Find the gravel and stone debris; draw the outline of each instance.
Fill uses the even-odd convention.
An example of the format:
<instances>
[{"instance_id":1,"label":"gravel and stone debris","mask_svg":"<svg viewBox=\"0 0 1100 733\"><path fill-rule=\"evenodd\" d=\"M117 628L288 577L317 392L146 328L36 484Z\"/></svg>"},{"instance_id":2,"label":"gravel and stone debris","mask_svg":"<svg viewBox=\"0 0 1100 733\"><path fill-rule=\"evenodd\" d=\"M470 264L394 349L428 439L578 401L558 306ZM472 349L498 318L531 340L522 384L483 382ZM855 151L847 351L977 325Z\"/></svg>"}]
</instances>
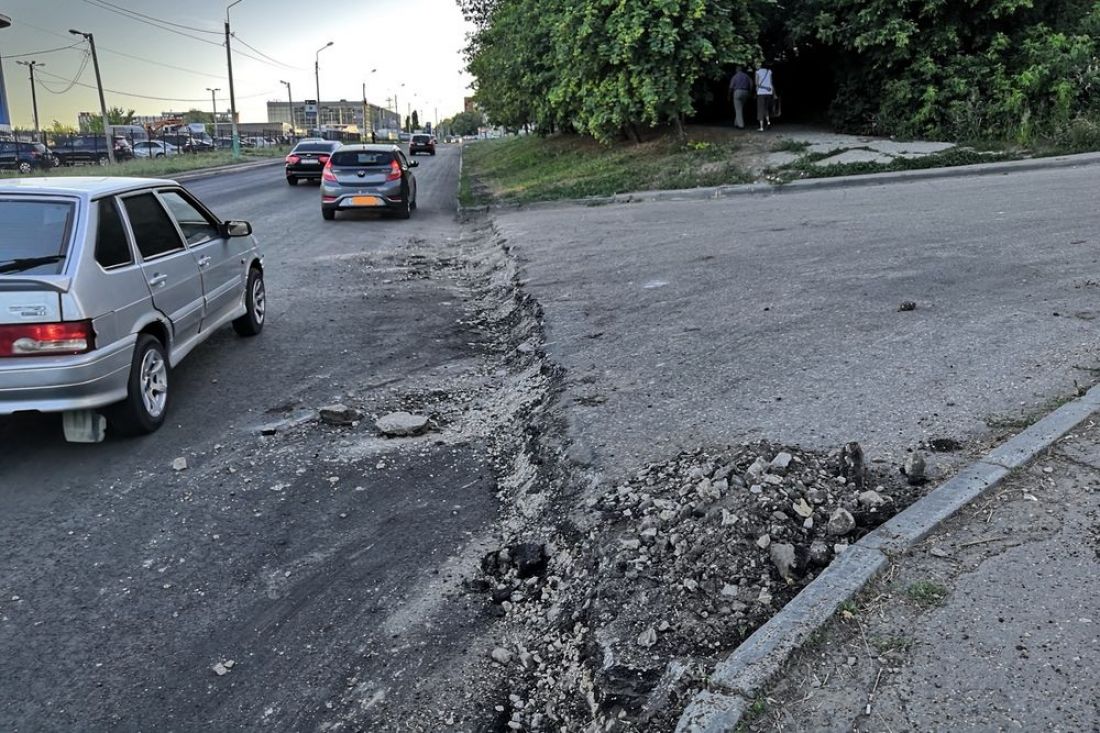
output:
<instances>
[{"instance_id":1,"label":"gravel and stone debris","mask_svg":"<svg viewBox=\"0 0 1100 733\"><path fill-rule=\"evenodd\" d=\"M418 435L427 431L430 426L430 420L427 416L413 414L401 411L387 414L376 420L376 427L384 435L391 437L405 437Z\"/></svg>"},{"instance_id":2,"label":"gravel and stone debris","mask_svg":"<svg viewBox=\"0 0 1100 733\"><path fill-rule=\"evenodd\" d=\"M513 692L521 690L526 703L509 718L526 730L670 731L689 696L701 687L712 667L788 601L840 552L910 502L915 491L896 467L867 463L857 442L828 455L762 442L722 450L685 452L664 463L651 464L620 485L592 490L577 521L540 543L526 539L485 555L481 563L484 579L468 587L487 593L521 641L526 662L507 686Z\"/></svg>"}]
</instances>

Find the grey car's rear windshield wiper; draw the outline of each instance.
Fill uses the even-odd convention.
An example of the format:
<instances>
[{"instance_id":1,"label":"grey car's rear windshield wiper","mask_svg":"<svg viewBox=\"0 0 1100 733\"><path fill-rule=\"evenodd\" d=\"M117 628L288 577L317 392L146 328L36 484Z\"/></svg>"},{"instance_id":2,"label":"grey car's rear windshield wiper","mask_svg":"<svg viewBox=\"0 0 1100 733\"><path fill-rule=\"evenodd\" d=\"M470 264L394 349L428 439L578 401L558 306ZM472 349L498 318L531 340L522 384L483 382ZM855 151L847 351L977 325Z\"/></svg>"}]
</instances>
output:
<instances>
[{"instance_id":1,"label":"grey car's rear windshield wiper","mask_svg":"<svg viewBox=\"0 0 1100 733\"><path fill-rule=\"evenodd\" d=\"M15 272L26 270L40 265L53 263L65 259L65 255L52 255L48 256L29 258L21 258L0 262L0 273Z\"/></svg>"}]
</instances>

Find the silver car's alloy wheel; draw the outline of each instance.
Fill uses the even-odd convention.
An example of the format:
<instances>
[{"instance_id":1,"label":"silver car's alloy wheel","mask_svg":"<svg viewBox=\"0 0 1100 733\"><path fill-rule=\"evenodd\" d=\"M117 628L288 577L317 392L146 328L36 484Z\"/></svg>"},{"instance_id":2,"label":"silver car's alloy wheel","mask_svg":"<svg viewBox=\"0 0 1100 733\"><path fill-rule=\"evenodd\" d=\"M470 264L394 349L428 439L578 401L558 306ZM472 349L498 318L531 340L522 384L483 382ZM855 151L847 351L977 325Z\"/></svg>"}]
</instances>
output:
<instances>
[{"instance_id":1,"label":"silver car's alloy wheel","mask_svg":"<svg viewBox=\"0 0 1100 733\"><path fill-rule=\"evenodd\" d=\"M167 364L160 354L156 350L150 349L143 357L140 369L140 387L143 404L150 417L159 418L165 409L167 398Z\"/></svg>"},{"instance_id":2,"label":"silver car's alloy wheel","mask_svg":"<svg viewBox=\"0 0 1100 733\"><path fill-rule=\"evenodd\" d=\"M255 320L259 325L264 323L266 308L266 293L263 278L257 278L253 281L252 294L252 307Z\"/></svg>"}]
</instances>

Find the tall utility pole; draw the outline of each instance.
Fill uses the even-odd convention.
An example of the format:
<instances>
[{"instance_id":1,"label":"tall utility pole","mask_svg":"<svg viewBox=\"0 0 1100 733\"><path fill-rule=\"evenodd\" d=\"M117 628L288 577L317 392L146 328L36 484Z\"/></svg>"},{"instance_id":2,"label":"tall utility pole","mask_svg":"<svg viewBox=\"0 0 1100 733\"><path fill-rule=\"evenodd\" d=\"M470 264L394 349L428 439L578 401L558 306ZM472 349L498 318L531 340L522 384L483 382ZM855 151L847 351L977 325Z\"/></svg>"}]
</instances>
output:
<instances>
[{"instance_id":1,"label":"tall utility pole","mask_svg":"<svg viewBox=\"0 0 1100 733\"><path fill-rule=\"evenodd\" d=\"M319 84L319 56L320 52L333 45L333 41L330 41L315 52L315 81L316 103L317 110L315 114L317 132L320 133L321 126L320 121L321 100Z\"/></svg>"},{"instance_id":2,"label":"tall utility pole","mask_svg":"<svg viewBox=\"0 0 1100 733\"><path fill-rule=\"evenodd\" d=\"M101 77L93 34L70 29L70 34L83 36L89 43L95 73L101 109L103 128L103 133L106 143L106 150L108 159L111 164L115 164L114 146L110 128Z\"/></svg>"},{"instance_id":3,"label":"tall utility pole","mask_svg":"<svg viewBox=\"0 0 1100 733\"><path fill-rule=\"evenodd\" d=\"M237 113L235 103L235 96L232 66L232 55L230 43L231 36L229 10L243 0L235 0L226 7L226 17L224 26L225 34L225 43L227 55L228 76L230 99L231 133L232 139L232 154L235 159L240 157L240 141L237 123Z\"/></svg>"},{"instance_id":4,"label":"tall utility pole","mask_svg":"<svg viewBox=\"0 0 1100 733\"><path fill-rule=\"evenodd\" d=\"M32 107L33 113L35 138L36 142L42 142L41 138L36 94L36 87L34 75L34 71L36 67L43 67L46 65L33 60L28 62L19 60L17 63L28 67L29 71L32 95Z\"/></svg>"},{"instance_id":5,"label":"tall utility pole","mask_svg":"<svg viewBox=\"0 0 1100 733\"><path fill-rule=\"evenodd\" d=\"M366 140L365 134L366 134L369 125L369 131L373 134L375 127L373 117L373 115L368 124L368 116L370 109L367 99L366 90L366 83L364 80L362 93L363 99L363 139ZM369 75L373 75L377 71L376 67L370 70Z\"/></svg>"},{"instance_id":6,"label":"tall utility pole","mask_svg":"<svg viewBox=\"0 0 1100 733\"><path fill-rule=\"evenodd\" d=\"M211 93L213 116L212 120L213 124L215 144L218 136L217 121L217 110L215 93L221 89L219 88L207 88L205 89Z\"/></svg>"},{"instance_id":7,"label":"tall utility pole","mask_svg":"<svg viewBox=\"0 0 1100 733\"><path fill-rule=\"evenodd\" d=\"M291 128L291 136L295 136L296 130L294 120L294 114L292 98L291 85L289 81L280 80L280 83L286 86L288 95L288 116Z\"/></svg>"}]
</instances>

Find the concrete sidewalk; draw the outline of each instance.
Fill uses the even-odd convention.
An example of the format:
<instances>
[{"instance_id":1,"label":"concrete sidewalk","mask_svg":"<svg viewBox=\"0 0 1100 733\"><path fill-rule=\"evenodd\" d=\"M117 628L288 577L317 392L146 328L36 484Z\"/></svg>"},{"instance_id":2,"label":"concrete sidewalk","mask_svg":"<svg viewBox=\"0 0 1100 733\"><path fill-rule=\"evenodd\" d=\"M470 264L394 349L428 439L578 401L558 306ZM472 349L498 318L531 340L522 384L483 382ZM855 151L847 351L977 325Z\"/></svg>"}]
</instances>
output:
<instances>
[{"instance_id":1,"label":"concrete sidewalk","mask_svg":"<svg viewBox=\"0 0 1100 733\"><path fill-rule=\"evenodd\" d=\"M926 731L949 730L1100 731L1100 412L1029 465L1007 478L998 490L965 509L909 553L893 558L891 566L792 658L776 683L752 706L749 731Z\"/></svg>"}]
</instances>

